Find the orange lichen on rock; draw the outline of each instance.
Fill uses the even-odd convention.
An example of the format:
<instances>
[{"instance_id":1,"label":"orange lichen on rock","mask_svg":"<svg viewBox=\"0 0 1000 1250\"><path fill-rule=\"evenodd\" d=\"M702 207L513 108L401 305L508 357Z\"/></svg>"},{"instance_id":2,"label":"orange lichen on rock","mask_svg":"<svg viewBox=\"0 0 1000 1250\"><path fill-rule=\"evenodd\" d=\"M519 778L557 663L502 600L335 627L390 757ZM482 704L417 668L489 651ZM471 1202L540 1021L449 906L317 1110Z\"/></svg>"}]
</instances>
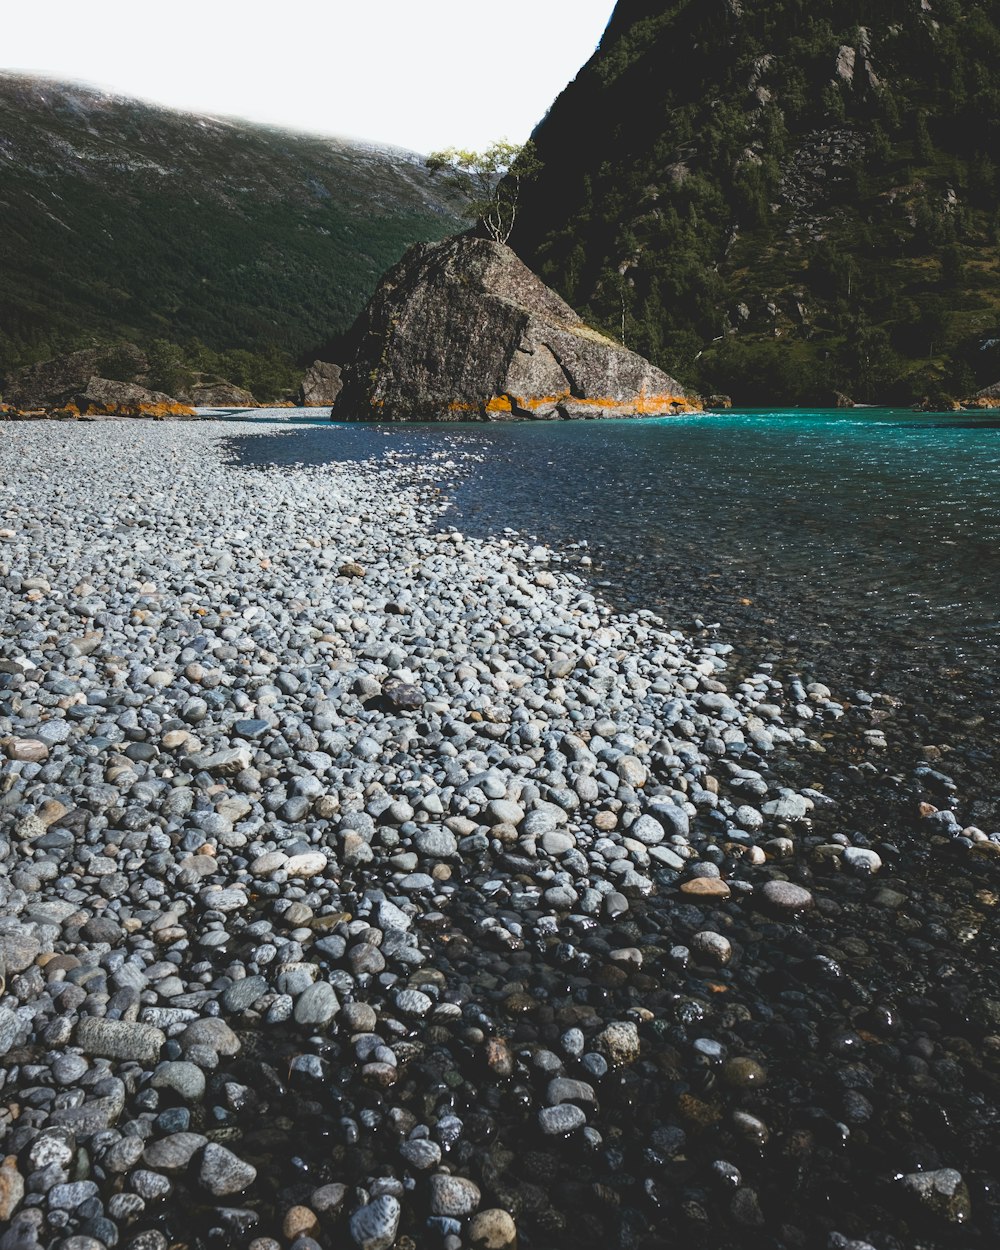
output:
<instances>
[{"instance_id":1,"label":"orange lichen on rock","mask_svg":"<svg viewBox=\"0 0 1000 1250\"><path fill-rule=\"evenodd\" d=\"M342 372L344 386L334 405L334 419L445 420L573 419L666 416L700 410L700 402L671 377L607 335L582 323L581 318L507 247L486 239L460 236L439 243L415 245L383 279L351 334L356 350Z\"/></svg>"},{"instance_id":2,"label":"orange lichen on rock","mask_svg":"<svg viewBox=\"0 0 1000 1250\"><path fill-rule=\"evenodd\" d=\"M89 405L83 415L94 417L122 417L164 419L175 417L197 417L194 409L186 405L174 402L175 403Z\"/></svg>"},{"instance_id":3,"label":"orange lichen on rock","mask_svg":"<svg viewBox=\"0 0 1000 1250\"><path fill-rule=\"evenodd\" d=\"M703 405L697 398L666 394L649 395L644 392L625 400L608 397L576 397L568 389L557 394L538 396L500 394L480 403L455 400L448 403L446 410L449 414L492 417L555 412L564 416L576 415L576 409L589 409L596 417L603 414L616 415L653 416L703 411ZM383 407L379 400L372 407Z\"/></svg>"}]
</instances>

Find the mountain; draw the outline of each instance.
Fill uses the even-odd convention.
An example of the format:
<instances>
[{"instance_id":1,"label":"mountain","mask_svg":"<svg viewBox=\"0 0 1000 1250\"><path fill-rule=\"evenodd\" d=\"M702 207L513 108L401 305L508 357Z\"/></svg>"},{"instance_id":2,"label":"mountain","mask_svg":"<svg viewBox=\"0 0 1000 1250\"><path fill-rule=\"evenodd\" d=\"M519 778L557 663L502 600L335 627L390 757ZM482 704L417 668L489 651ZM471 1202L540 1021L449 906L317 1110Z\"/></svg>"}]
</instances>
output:
<instances>
[{"instance_id":1,"label":"mountain","mask_svg":"<svg viewBox=\"0 0 1000 1250\"><path fill-rule=\"evenodd\" d=\"M944 402L1000 380L1000 176L1000 2L976 0L620 0L597 53L555 103L534 134L543 172L524 192L513 247L587 318L701 391L729 391L739 403L829 403L839 391L863 402Z\"/></svg>"},{"instance_id":2,"label":"mountain","mask_svg":"<svg viewBox=\"0 0 1000 1250\"><path fill-rule=\"evenodd\" d=\"M298 134L233 120L184 114L66 84L0 73L0 373L74 348L125 341L156 350L168 371L187 365L263 391L279 389L301 375L294 362L314 359L317 347L347 329L368 300L380 276L413 242L440 238L462 227L460 199L431 181L419 156L400 150Z\"/></svg>"}]
</instances>

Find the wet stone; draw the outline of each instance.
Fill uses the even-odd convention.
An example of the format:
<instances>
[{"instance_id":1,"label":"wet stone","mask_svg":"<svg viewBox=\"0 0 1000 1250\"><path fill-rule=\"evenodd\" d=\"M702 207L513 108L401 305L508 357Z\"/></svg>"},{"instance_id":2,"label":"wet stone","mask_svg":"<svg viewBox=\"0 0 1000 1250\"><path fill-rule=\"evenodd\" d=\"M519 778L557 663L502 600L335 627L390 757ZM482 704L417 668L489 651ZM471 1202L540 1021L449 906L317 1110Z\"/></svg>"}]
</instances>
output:
<instances>
[{"instance_id":1,"label":"wet stone","mask_svg":"<svg viewBox=\"0 0 1000 1250\"><path fill-rule=\"evenodd\" d=\"M586 1125L586 1115L582 1109L572 1103L565 1103L560 1105L543 1108L538 1114L538 1121L542 1132L547 1136L564 1136Z\"/></svg>"},{"instance_id":2,"label":"wet stone","mask_svg":"<svg viewBox=\"0 0 1000 1250\"><path fill-rule=\"evenodd\" d=\"M902 1176L901 1182L902 1188L926 1210L945 1221L954 1224L965 1224L972 1216L972 1205L968 1188L961 1174L953 1169L946 1168L934 1171L913 1173Z\"/></svg>"},{"instance_id":3,"label":"wet stone","mask_svg":"<svg viewBox=\"0 0 1000 1250\"><path fill-rule=\"evenodd\" d=\"M481 1199L480 1188L472 1181L462 1177L442 1174L430 1177L430 1201L432 1214L462 1218L472 1214L479 1206Z\"/></svg>"},{"instance_id":4,"label":"wet stone","mask_svg":"<svg viewBox=\"0 0 1000 1250\"><path fill-rule=\"evenodd\" d=\"M362 1207L352 1215L350 1222L351 1235L359 1250L387 1250L395 1241L401 1215L401 1208L398 1199L390 1195L384 1195Z\"/></svg>"},{"instance_id":5,"label":"wet stone","mask_svg":"<svg viewBox=\"0 0 1000 1250\"><path fill-rule=\"evenodd\" d=\"M779 880L773 880L765 883L760 892L765 902L777 910L791 912L798 912L811 908L814 904L813 896L808 890L791 882Z\"/></svg>"},{"instance_id":6,"label":"wet stone","mask_svg":"<svg viewBox=\"0 0 1000 1250\"><path fill-rule=\"evenodd\" d=\"M224 1197L241 1192L249 1187L256 1178L257 1172L255 1168L221 1145L210 1142L205 1148L199 1170L199 1181L214 1197Z\"/></svg>"}]
</instances>

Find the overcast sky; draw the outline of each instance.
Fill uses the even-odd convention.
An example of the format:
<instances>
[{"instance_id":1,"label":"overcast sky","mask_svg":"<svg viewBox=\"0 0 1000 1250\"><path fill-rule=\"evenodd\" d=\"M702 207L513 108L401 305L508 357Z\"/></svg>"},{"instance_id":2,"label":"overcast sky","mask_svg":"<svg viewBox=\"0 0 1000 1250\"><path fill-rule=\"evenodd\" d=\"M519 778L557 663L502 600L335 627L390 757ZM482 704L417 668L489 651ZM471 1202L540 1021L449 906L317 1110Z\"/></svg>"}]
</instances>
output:
<instances>
[{"instance_id":1,"label":"overcast sky","mask_svg":"<svg viewBox=\"0 0 1000 1250\"><path fill-rule=\"evenodd\" d=\"M1 67L91 83L110 90L188 110L233 115L317 132L391 143L423 152L450 145L481 147L497 138L523 141L560 91L591 55L610 17L615 0L274 0L30 0L6 5L0 32Z\"/></svg>"}]
</instances>

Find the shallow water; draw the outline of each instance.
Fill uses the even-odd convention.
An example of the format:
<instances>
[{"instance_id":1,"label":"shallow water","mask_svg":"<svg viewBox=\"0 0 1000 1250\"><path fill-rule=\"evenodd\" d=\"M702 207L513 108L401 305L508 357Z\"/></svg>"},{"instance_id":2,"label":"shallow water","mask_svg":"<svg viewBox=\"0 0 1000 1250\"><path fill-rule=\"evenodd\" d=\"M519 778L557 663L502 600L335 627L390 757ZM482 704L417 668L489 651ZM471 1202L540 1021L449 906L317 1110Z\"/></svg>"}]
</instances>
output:
<instances>
[{"instance_id":1,"label":"shallow water","mask_svg":"<svg viewBox=\"0 0 1000 1250\"><path fill-rule=\"evenodd\" d=\"M507 1021L513 1045L548 1044L573 1012L591 1007L620 1020L639 1003L654 1015L641 1069L601 1085L601 1127L607 1147L595 1156L540 1140L514 1086L501 1088L452 1045L454 1107L470 1126L470 1164L492 1176L493 1143L515 1161L489 1188L503 1206L530 1194L518 1223L524 1250L655 1250L681 1244L716 1250L788 1250L827 1245L831 1227L885 1250L986 1250L1000 1234L995 1167L998 1120L994 1002L999 941L997 861L926 833L919 802L955 807L961 823L1000 828L994 719L1000 576L1000 431L976 418L870 411L743 413L628 423L426 426L339 426L313 421L306 428L231 441L243 464L317 464L343 460L435 461L449 509L441 522L469 534L498 535L507 527L563 550L571 567L618 604L656 609L673 625L735 643L732 678L764 661L779 675L825 681L846 703L860 687L898 697L899 708L810 727L825 749L767 762L794 786L814 785L836 801L818 809L782 870L817 894L817 910L788 921L761 913L751 897L692 908L667 889L632 907L627 920L581 937L584 965L564 945L498 954L484 947L478 925L485 903L478 888L456 898L450 942L435 950L435 966L503 1020L511 983L523 984L535 1007ZM974 1219L948 1226L904 1206L895 1176L945 1167L959 1168L971 1186ZM766 1058L770 1082L761 1090L732 1090L689 1058L699 1036ZM875 881L830 869L811 850L848 830L855 844L875 848L886 866ZM705 927L728 935L742 954L725 969L678 968L669 954ZM730 1209L730 1195L704 1180L719 1158L735 1164L769 1216L766 1224ZM640 948L645 962L628 976L603 966L601 941ZM733 1103L763 1120L771 1140L740 1136L722 1115ZM662 1129L680 1123L688 1133L685 1148L673 1154ZM861 730L883 727L890 747L870 749ZM314 1166L330 1166L325 1138ZM929 757L941 775L920 774Z\"/></svg>"},{"instance_id":2,"label":"shallow water","mask_svg":"<svg viewBox=\"0 0 1000 1250\"><path fill-rule=\"evenodd\" d=\"M927 743L963 738L963 756L975 756L978 768L995 753L992 719L1000 638L1000 427L976 415L875 410L753 411L630 422L352 426L315 422L291 435L243 444L242 457L281 463L397 458L457 457L448 522L469 533L496 534L509 527L555 544L588 543L592 576L612 599L655 609L680 628L716 624L749 663L767 657L848 693L858 687L886 689L901 697Z\"/></svg>"}]
</instances>

